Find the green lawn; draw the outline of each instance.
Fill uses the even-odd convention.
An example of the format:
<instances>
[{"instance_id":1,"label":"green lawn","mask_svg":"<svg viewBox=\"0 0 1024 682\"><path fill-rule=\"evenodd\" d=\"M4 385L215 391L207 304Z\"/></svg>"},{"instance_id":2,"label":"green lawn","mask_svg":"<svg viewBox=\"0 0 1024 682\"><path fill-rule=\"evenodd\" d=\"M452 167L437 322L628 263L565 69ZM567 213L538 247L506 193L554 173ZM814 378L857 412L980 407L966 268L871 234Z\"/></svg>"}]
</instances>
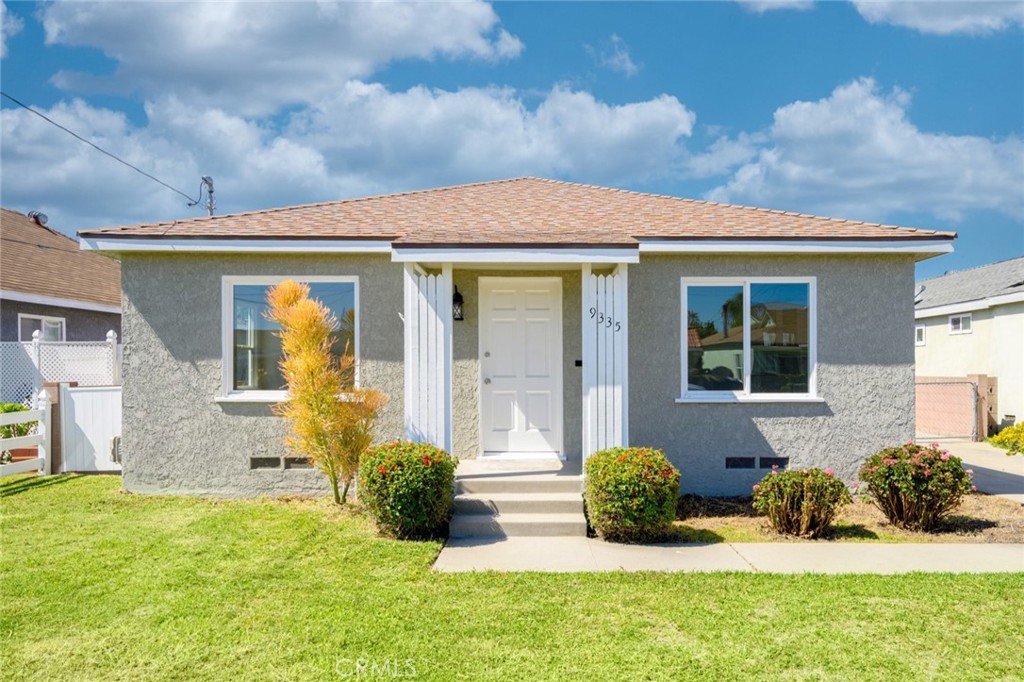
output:
<instances>
[{"instance_id":1,"label":"green lawn","mask_svg":"<svg viewBox=\"0 0 1024 682\"><path fill-rule=\"evenodd\" d=\"M439 575L428 570L441 545L380 540L361 516L333 511L323 502L225 501L124 495L115 477L18 478L0 482L0 586L0 670L4 680L293 680L394 679L388 675L355 675L351 658L400 663L389 671L431 680L541 680L545 679L716 680L1018 680L1024 678L1024 575L791 577L747 574L513 574Z\"/></svg>"}]
</instances>

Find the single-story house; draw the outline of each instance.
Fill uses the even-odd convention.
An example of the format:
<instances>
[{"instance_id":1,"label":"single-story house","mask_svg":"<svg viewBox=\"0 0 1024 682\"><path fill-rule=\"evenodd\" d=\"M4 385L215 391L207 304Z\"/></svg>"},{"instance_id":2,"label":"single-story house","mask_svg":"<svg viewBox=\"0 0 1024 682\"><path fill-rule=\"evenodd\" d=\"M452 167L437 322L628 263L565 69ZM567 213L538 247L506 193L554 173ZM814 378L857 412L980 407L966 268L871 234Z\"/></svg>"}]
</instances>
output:
<instances>
[{"instance_id":1,"label":"single-story house","mask_svg":"<svg viewBox=\"0 0 1024 682\"><path fill-rule=\"evenodd\" d=\"M998 429L1024 421L1024 293L1024 256L919 281L915 298L915 343L917 375L921 377L965 377L981 374L995 379L997 384L995 411L992 415L993 428Z\"/></svg>"},{"instance_id":2,"label":"single-story house","mask_svg":"<svg viewBox=\"0 0 1024 682\"><path fill-rule=\"evenodd\" d=\"M250 495L324 490L323 477L286 459L283 424L270 409L286 395L276 368L278 345L263 314L266 288L286 278L301 280L351 328L360 384L380 389L391 398L379 426L379 438L428 440L463 458L561 458L577 462L596 450L624 444L658 446L682 471L683 490L711 494L744 494L773 465L830 467L851 479L864 456L914 436L914 373L912 288L916 261L951 251L954 234L727 205L535 178L516 179L171 222L83 231L81 247L121 258L124 330L122 455L125 486L129 491Z\"/></svg>"},{"instance_id":3,"label":"single-story house","mask_svg":"<svg viewBox=\"0 0 1024 682\"><path fill-rule=\"evenodd\" d=\"M37 212L27 214L0 208L0 342L31 341L34 332L39 330L42 341L103 341L110 330L120 334L121 301L119 264L116 260L80 250L76 240L47 226L45 216Z\"/></svg>"}]
</instances>

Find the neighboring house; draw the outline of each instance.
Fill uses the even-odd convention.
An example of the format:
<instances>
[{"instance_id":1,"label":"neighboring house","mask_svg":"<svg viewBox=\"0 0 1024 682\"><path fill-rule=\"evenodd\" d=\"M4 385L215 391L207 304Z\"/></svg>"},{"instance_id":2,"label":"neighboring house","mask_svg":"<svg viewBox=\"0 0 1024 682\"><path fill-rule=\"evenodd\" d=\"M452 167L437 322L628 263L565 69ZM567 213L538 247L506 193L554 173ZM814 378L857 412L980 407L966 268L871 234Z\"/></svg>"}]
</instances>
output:
<instances>
[{"instance_id":1,"label":"neighboring house","mask_svg":"<svg viewBox=\"0 0 1024 682\"><path fill-rule=\"evenodd\" d=\"M915 318L916 370L919 377L963 377L974 374L984 374L997 380L996 426L1001 427L1024 421L1024 256L949 274L919 282L915 299Z\"/></svg>"},{"instance_id":2,"label":"neighboring house","mask_svg":"<svg viewBox=\"0 0 1024 682\"><path fill-rule=\"evenodd\" d=\"M322 476L285 460L284 425L271 409L285 394L276 367L279 349L262 302L268 287L286 278L304 281L346 324L359 364L358 382L382 390L391 400L379 423L379 438L429 440L463 458L564 458L575 464L597 449L624 444L658 446L682 471L682 489L709 494L744 494L773 464L830 467L850 479L865 456L914 436L913 303L902 293L913 288L915 262L951 250L955 234L823 218L531 178L526 178L238 214L82 232L82 247L121 257L124 301L124 485L130 491L232 494L276 494L324 490Z\"/></svg>"},{"instance_id":3,"label":"neighboring house","mask_svg":"<svg viewBox=\"0 0 1024 682\"><path fill-rule=\"evenodd\" d=\"M0 341L32 341L33 331L40 331L43 341L102 341L111 329L120 335L121 303L119 263L114 259L97 254L81 251L76 240L46 226L45 217L36 213L27 216L12 210L0 209Z\"/></svg>"}]
</instances>

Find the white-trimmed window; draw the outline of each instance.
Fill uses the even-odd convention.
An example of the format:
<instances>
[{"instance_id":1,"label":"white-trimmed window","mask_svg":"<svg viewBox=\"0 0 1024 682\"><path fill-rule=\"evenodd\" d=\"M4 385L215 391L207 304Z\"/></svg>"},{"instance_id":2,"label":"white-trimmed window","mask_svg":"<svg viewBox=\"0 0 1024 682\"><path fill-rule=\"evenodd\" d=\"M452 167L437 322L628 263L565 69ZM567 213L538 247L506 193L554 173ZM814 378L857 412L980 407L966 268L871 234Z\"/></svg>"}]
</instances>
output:
<instances>
[{"instance_id":1,"label":"white-trimmed window","mask_svg":"<svg viewBox=\"0 0 1024 682\"><path fill-rule=\"evenodd\" d=\"M25 342L32 342L34 331L41 331L40 337L41 341L62 342L66 340L66 319L61 317L46 316L18 313L19 340Z\"/></svg>"},{"instance_id":2,"label":"white-trimmed window","mask_svg":"<svg viewBox=\"0 0 1024 682\"><path fill-rule=\"evenodd\" d=\"M926 346L926 325L922 324L916 324L915 327L915 346Z\"/></svg>"},{"instance_id":3,"label":"white-trimmed window","mask_svg":"<svg viewBox=\"0 0 1024 682\"><path fill-rule=\"evenodd\" d=\"M288 276L272 277L250 276L223 276L222 281L222 400L277 402L286 398L286 387L278 365L281 358L280 326L266 318L267 309L266 294L274 285L289 279L309 284L311 298L317 299L330 309L338 321L336 354L348 352L359 358L358 277L310 276ZM355 380L358 384L358 363Z\"/></svg>"},{"instance_id":4,"label":"white-trimmed window","mask_svg":"<svg viewBox=\"0 0 1024 682\"><path fill-rule=\"evenodd\" d=\"M800 277L764 278L681 278L682 385L679 402L717 402L818 400L816 392L816 278Z\"/></svg>"},{"instance_id":5,"label":"white-trimmed window","mask_svg":"<svg viewBox=\"0 0 1024 682\"><path fill-rule=\"evenodd\" d=\"M953 335L960 334L968 334L972 332L972 313L965 313L967 314L953 315L949 316L948 320L949 328L949 334Z\"/></svg>"}]
</instances>

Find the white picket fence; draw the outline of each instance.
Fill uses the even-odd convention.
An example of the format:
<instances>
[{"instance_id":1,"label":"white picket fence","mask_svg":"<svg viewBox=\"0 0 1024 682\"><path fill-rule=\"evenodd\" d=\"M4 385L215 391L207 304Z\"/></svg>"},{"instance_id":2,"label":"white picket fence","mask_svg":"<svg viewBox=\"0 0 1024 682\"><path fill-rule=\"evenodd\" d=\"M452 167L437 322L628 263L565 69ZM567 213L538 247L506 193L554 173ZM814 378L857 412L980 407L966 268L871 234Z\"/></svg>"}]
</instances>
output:
<instances>
[{"instance_id":1,"label":"white picket fence","mask_svg":"<svg viewBox=\"0 0 1024 682\"><path fill-rule=\"evenodd\" d=\"M120 385L120 357L121 352L116 333L111 330L107 334L105 341L89 342L45 342L40 339L38 330L34 333L32 342L0 342L0 402L10 402L31 405L45 382L76 382L82 386Z\"/></svg>"},{"instance_id":2,"label":"white picket fence","mask_svg":"<svg viewBox=\"0 0 1024 682\"><path fill-rule=\"evenodd\" d=\"M626 265L621 265L614 273L606 275L594 275L585 270L583 280L583 336L584 457L607 448L628 445L628 283Z\"/></svg>"},{"instance_id":3,"label":"white picket fence","mask_svg":"<svg viewBox=\"0 0 1024 682\"><path fill-rule=\"evenodd\" d=\"M5 451L23 448L37 447L37 454L35 458L0 465L0 478L33 471L39 471L48 475L51 470L51 406L49 398L45 391L40 391L36 399L35 408L25 411L0 414L0 426L6 426L35 423L35 433L29 435L6 438L0 438L0 451Z\"/></svg>"},{"instance_id":4,"label":"white picket fence","mask_svg":"<svg viewBox=\"0 0 1024 682\"><path fill-rule=\"evenodd\" d=\"M407 264L405 272L405 421L406 438L419 442L429 442L450 452L452 435L451 394L452 350L451 340L452 310L452 283L451 266L446 266L440 275L429 275L417 272L413 265Z\"/></svg>"}]
</instances>

